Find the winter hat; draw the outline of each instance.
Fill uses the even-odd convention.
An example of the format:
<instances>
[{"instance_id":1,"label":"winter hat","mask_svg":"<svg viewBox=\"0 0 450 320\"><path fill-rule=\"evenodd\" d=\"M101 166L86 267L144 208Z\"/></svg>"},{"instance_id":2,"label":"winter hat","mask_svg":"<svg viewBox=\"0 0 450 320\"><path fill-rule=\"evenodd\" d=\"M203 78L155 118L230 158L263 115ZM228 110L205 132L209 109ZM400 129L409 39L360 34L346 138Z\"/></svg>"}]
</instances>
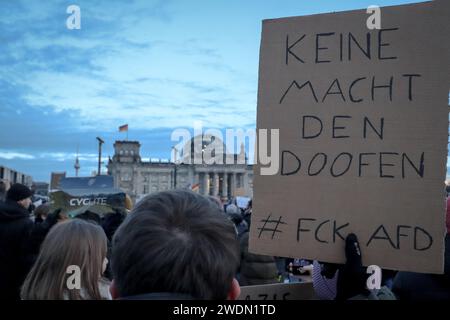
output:
<instances>
[{"instance_id":1,"label":"winter hat","mask_svg":"<svg viewBox=\"0 0 450 320\"><path fill-rule=\"evenodd\" d=\"M22 184L16 183L11 186L11 188L7 191L6 198L8 200L16 201L16 202L27 198L32 196L32 191L26 186Z\"/></svg>"}]
</instances>

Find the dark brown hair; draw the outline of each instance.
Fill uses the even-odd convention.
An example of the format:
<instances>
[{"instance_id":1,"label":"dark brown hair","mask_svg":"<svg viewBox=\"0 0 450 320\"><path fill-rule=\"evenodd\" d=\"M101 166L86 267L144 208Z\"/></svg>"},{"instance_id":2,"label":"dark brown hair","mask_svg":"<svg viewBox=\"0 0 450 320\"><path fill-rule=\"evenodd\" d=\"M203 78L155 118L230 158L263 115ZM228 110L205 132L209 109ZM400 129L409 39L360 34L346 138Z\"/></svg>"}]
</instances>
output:
<instances>
[{"instance_id":1,"label":"dark brown hair","mask_svg":"<svg viewBox=\"0 0 450 320\"><path fill-rule=\"evenodd\" d=\"M239 266L239 247L233 224L220 211L218 207L205 197L189 191L178 190L162 192L147 196L139 202L116 232L113 239L112 270L119 296L124 297L148 293L168 293L185 294L197 299L225 299L231 287L232 282Z\"/></svg>"},{"instance_id":2,"label":"dark brown hair","mask_svg":"<svg viewBox=\"0 0 450 320\"><path fill-rule=\"evenodd\" d=\"M47 217L50 212L50 205L46 203L40 205L34 210L34 214L35 218L39 218L44 219Z\"/></svg>"}]
</instances>

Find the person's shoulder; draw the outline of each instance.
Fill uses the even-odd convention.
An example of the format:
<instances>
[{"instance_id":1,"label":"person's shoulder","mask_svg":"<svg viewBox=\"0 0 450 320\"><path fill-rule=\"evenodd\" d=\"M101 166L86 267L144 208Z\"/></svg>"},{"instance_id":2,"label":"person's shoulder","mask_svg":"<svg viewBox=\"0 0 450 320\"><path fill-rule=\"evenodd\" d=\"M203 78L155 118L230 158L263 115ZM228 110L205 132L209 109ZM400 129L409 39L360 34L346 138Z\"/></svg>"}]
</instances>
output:
<instances>
[{"instance_id":1,"label":"person's shoulder","mask_svg":"<svg viewBox=\"0 0 450 320\"><path fill-rule=\"evenodd\" d=\"M13 201L8 200L1 202L0 200L0 214L9 216L17 218L24 216L24 217L28 217L29 215L28 211L17 203Z\"/></svg>"},{"instance_id":2,"label":"person's shoulder","mask_svg":"<svg viewBox=\"0 0 450 320\"><path fill-rule=\"evenodd\" d=\"M33 221L30 218L28 212L24 209L14 207L10 205L6 205L6 206L0 209L0 225L5 225L10 227L7 228L15 228L19 229L24 228L28 228L33 225Z\"/></svg>"}]
</instances>

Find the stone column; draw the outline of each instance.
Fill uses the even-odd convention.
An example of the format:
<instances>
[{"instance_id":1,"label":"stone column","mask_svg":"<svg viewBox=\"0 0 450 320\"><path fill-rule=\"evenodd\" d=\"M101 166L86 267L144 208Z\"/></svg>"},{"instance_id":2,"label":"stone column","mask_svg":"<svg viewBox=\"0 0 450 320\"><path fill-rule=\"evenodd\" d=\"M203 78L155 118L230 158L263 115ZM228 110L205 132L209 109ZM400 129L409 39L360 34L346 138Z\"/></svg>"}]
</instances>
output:
<instances>
[{"instance_id":1,"label":"stone column","mask_svg":"<svg viewBox=\"0 0 450 320\"><path fill-rule=\"evenodd\" d=\"M214 196L218 196L219 190L219 174L215 172L213 174L213 194Z\"/></svg>"},{"instance_id":2,"label":"stone column","mask_svg":"<svg viewBox=\"0 0 450 320\"><path fill-rule=\"evenodd\" d=\"M187 169L187 180L188 184L191 183L191 188L192 186L195 182L193 182L194 178L195 178L194 175L195 168L193 166L188 168Z\"/></svg>"},{"instance_id":3,"label":"stone column","mask_svg":"<svg viewBox=\"0 0 450 320\"><path fill-rule=\"evenodd\" d=\"M235 193L236 187L236 174L234 171L231 176L231 182L230 180L231 185L230 192L231 192L231 196L233 197Z\"/></svg>"},{"instance_id":4,"label":"stone column","mask_svg":"<svg viewBox=\"0 0 450 320\"><path fill-rule=\"evenodd\" d=\"M167 175L168 179L168 186L169 190L171 189L175 189L175 182L174 184L175 179L175 175L176 173L174 169L173 171L169 172L171 173Z\"/></svg>"},{"instance_id":5,"label":"stone column","mask_svg":"<svg viewBox=\"0 0 450 320\"><path fill-rule=\"evenodd\" d=\"M114 187L116 188L120 188L120 180L121 178L120 173L121 175L120 170L116 170L115 173L115 175L113 175Z\"/></svg>"},{"instance_id":6,"label":"stone column","mask_svg":"<svg viewBox=\"0 0 450 320\"><path fill-rule=\"evenodd\" d=\"M199 193L203 195L204 193L205 188L204 185L204 178L203 173L199 173L199 182L198 180L199 186Z\"/></svg>"},{"instance_id":7,"label":"stone column","mask_svg":"<svg viewBox=\"0 0 450 320\"><path fill-rule=\"evenodd\" d=\"M131 186L132 192L134 195L136 197L138 193L138 173L136 167L134 167L131 173Z\"/></svg>"},{"instance_id":8,"label":"stone column","mask_svg":"<svg viewBox=\"0 0 450 320\"><path fill-rule=\"evenodd\" d=\"M228 174L224 172L223 174L222 187L222 197L226 198L225 200L229 199L228 198L228 185L227 181L228 177Z\"/></svg>"},{"instance_id":9,"label":"stone column","mask_svg":"<svg viewBox=\"0 0 450 320\"><path fill-rule=\"evenodd\" d=\"M209 195L209 173L205 172L204 174L203 181L203 187L204 185L203 191L203 195Z\"/></svg>"},{"instance_id":10,"label":"stone column","mask_svg":"<svg viewBox=\"0 0 450 320\"><path fill-rule=\"evenodd\" d=\"M248 195L250 194L249 190L248 181L248 176L247 172L243 172L245 173L242 173L243 185L243 187L247 196Z\"/></svg>"}]
</instances>

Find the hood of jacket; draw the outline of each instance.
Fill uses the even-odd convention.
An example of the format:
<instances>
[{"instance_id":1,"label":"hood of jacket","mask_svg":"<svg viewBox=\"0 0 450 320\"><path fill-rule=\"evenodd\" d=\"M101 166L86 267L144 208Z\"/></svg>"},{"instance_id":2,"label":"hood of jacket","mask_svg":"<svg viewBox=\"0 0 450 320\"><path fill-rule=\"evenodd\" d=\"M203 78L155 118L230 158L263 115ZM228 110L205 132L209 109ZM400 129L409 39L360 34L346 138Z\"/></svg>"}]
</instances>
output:
<instances>
[{"instance_id":1,"label":"hood of jacket","mask_svg":"<svg viewBox=\"0 0 450 320\"><path fill-rule=\"evenodd\" d=\"M29 217L29 212L24 208L17 203L17 202L9 200L4 201L6 202L0 202L0 222L5 222L12 221Z\"/></svg>"}]
</instances>

